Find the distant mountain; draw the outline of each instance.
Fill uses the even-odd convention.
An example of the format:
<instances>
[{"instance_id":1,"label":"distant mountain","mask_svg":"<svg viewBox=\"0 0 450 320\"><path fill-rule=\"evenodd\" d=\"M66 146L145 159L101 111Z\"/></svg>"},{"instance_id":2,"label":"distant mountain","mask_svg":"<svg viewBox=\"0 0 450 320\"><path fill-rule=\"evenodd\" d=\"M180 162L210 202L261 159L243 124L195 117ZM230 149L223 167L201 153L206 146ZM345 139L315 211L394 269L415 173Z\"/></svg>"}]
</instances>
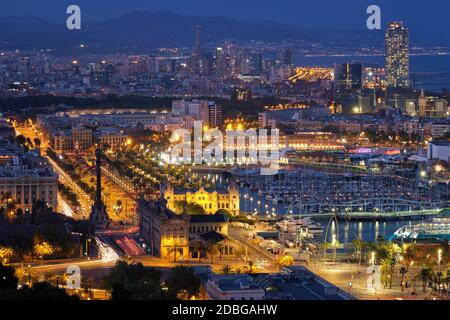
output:
<instances>
[{"instance_id":1,"label":"distant mountain","mask_svg":"<svg viewBox=\"0 0 450 320\"><path fill-rule=\"evenodd\" d=\"M112 49L137 47L142 48L152 48L168 46L192 46L194 41L194 28L197 23L203 26L203 42L212 42L224 39L234 39L244 41L255 40L268 41L301 40L308 42L321 42L348 45L349 41L355 43L359 41L366 43L378 43L383 40L381 33L358 33L337 31L332 29L324 30L308 29L266 21L243 21L220 17L190 17L167 12L152 13L148 12L134 12L101 22L89 23L83 22L81 31L69 31L63 23L57 23L47 22L35 17L28 16L20 17L9 17L0 19L0 47L29 49L40 48L51 48L66 51L71 51L81 43L86 43L91 49Z\"/></svg>"}]
</instances>

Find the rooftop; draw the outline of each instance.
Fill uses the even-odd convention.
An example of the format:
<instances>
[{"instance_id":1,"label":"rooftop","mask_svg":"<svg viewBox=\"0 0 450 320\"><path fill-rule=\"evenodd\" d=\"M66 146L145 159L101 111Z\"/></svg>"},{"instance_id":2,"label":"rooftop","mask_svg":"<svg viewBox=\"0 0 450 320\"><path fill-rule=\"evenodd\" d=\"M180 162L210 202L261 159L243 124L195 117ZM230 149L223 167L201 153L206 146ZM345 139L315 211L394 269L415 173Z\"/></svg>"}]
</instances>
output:
<instances>
[{"instance_id":1,"label":"rooftop","mask_svg":"<svg viewBox=\"0 0 450 320\"><path fill-rule=\"evenodd\" d=\"M204 214L200 215L191 215L190 218L190 222L193 223L224 223L228 221L228 217L226 215L222 214L217 214L211 215Z\"/></svg>"},{"instance_id":2,"label":"rooftop","mask_svg":"<svg viewBox=\"0 0 450 320\"><path fill-rule=\"evenodd\" d=\"M437 146L444 146L442 147L450 146L450 140L446 141L434 141L429 144L431 144Z\"/></svg>"},{"instance_id":3,"label":"rooftop","mask_svg":"<svg viewBox=\"0 0 450 320\"><path fill-rule=\"evenodd\" d=\"M265 294L265 300L354 300L355 298L312 272L304 266L292 266L282 269L281 273L271 274L254 274L250 275L236 274L221 275L213 273L210 268L199 267L194 268L196 275L200 277L203 283L213 283L222 291L263 290Z\"/></svg>"}]
</instances>

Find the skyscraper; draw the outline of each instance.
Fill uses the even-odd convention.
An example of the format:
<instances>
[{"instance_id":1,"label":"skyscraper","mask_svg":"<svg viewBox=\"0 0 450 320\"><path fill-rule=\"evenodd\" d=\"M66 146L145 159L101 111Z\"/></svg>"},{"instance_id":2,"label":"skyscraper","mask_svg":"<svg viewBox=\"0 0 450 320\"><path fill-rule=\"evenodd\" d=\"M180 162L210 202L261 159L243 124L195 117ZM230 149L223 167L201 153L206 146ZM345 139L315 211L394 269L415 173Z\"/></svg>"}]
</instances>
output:
<instances>
[{"instance_id":1,"label":"skyscraper","mask_svg":"<svg viewBox=\"0 0 450 320\"><path fill-rule=\"evenodd\" d=\"M261 74L263 69L262 56L261 54L252 54L250 57L250 74L253 75L257 76Z\"/></svg>"},{"instance_id":2,"label":"skyscraper","mask_svg":"<svg viewBox=\"0 0 450 320\"><path fill-rule=\"evenodd\" d=\"M340 106L341 112L344 114L361 114L370 112L374 106L372 96L367 95L362 91L363 67L361 62L353 62L349 63L337 64L334 67L335 78L334 83L334 98L336 106Z\"/></svg>"},{"instance_id":3,"label":"skyscraper","mask_svg":"<svg viewBox=\"0 0 450 320\"><path fill-rule=\"evenodd\" d=\"M196 25L195 30L195 42L194 53L201 55L202 49L201 39L202 29L201 25Z\"/></svg>"},{"instance_id":4,"label":"skyscraper","mask_svg":"<svg viewBox=\"0 0 450 320\"><path fill-rule=\"evenodd\" d=\"M391 22L389 25L385 35L386 47L386 63L387 79L389 87L397 87L404 88L409 86L409 30L403 26L403 22Z\"/></svg>"},{"instance_id":5,"label":"skyscraper","mask_svg":"<svg viewBox=\"0 0 450 320\"><path fill-rule=\"evenodd\" d=\"M363 72L362 63L358 62L354 62L350 63L337 64L334 66L335 80L335 85L334 83L335 90L335 94L338 95L348 93L352 93L357 90L362 90L362 76Z\"/></svg>"},{"instance_id":6,"label":"skyscraper","mask_svg":"<svg viewBox=\"0 0 450 320\"><path fill-rule=\"evenodd\" d=\"M202 29L200 25L196 25L195 28L195 42L193 52L191 58L191 71L193 74L197 74L201 73L202 67L202 50L201 39Z\"/></svg>"}]
</instances>

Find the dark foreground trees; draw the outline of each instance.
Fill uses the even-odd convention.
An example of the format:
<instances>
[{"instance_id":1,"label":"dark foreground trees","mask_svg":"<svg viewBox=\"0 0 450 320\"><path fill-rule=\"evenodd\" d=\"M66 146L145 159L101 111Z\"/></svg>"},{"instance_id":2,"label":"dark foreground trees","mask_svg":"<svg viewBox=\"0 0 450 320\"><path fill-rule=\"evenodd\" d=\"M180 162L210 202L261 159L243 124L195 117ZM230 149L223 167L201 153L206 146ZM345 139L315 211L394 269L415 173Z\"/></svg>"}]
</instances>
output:
<instances>
[{"instance_id":1,"label":"dark foreground trees","mask_svg":"<svg viewBox=\"0 0 450 320\"><path fill-rule=\"evenodd\" d=\"M77 296L69 296L64 289L56 287L46 282L37 282L29 286L25 286L18 288L19 281L15 274L15 269L9 266L5 266L0 263L0 300L78 300Z\"/></svg>"},{"instance_id":2,"label":"dark foreground trees","mask_svg":"<svg viewBox=\"0 0 450 320\"><path fill-rule=\"evenodd\" d=\"M164 283L161 278L162 272L154 268L144 266L140 263L135 263L129 264L125 262L118 262L109 275L104 278L104 288L111 291L111 296L113 300L166 300L187 299L192 296L198 295L200 286L200 279L197 278L191 268L179 266L172 269L169 276Z\"/></svg>"}]
</instances>

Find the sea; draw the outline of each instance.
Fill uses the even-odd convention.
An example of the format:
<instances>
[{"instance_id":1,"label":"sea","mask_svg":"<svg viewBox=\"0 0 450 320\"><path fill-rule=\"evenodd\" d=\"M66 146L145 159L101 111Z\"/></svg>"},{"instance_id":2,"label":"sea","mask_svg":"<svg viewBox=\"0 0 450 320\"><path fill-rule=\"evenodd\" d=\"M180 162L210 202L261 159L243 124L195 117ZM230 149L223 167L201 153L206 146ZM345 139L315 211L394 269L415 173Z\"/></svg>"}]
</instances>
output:
<instances>
[{"instance_id":1,"label":"sea","mask_svg":"<svg viewBox=\"0 0 450 320\"><path fill-rule=\"evenodd\" d=\"M443 88L450 89L450 54L448 55L412 55L410 58L410 67L411 79L416 89L424 89L433 92L442 93ZM375 64L381 66L385 66L385 59L383 55L375 56L370 56L333 55L329 56L296 56L295 59L296 65L301 66L311 66L332 67L336 63L354 62L355 61L371 64Z\"/></svg>"}]
</instances>

